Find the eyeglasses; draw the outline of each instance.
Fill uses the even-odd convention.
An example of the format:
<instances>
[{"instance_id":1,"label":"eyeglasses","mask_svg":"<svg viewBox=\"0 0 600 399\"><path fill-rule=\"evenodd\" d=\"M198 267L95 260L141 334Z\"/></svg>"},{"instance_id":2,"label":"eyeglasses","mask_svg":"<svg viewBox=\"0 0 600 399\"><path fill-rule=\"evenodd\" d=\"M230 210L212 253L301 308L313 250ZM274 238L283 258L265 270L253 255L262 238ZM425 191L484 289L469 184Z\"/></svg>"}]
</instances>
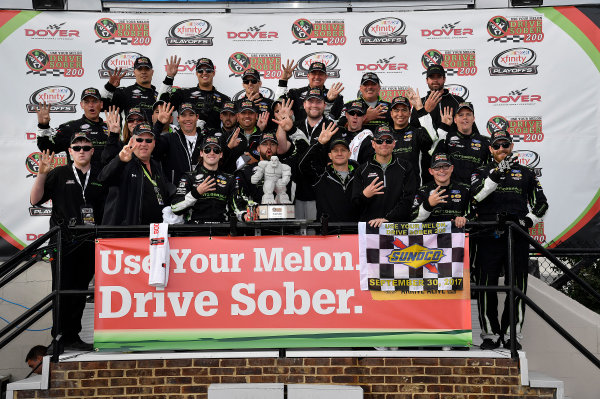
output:
<instances>
[{"instance_id":1,"label":"eyeglasses","mask_svg":"<svg viewBox=\"0 0 600 399\"><path fill-rule=\"evenodd\" d=\"M200 74L205 74L203 73L209 74L215 71L213 69L209 69L201 68L199 69L197 69L196 72Z\"/></svg>"},{"instance_id":2,"label":"eyeglasses","mask_svg":"<svg viewBox=\"0 0 600 399\"><path fill-rule=\"evenodd\" d=\"M144 119L140 118L128 118L127 121L127 123L140 123L144 122Z\"/></svg>"},{"instance_id":3,"label":"eyeglasses","mask_svg":"<svg viewBox=\"0 0 600 399\"><path fill-rule=\"evenodd\" d=\"M219 154L221 153L221 149L217 147L212 146L208 146L203 149L203 151L205 154L209 154L211 151L215 154Z\"/></svg>"},{"instance_id":4,"label":"eyeglasses","mask_svg":"<svg viewBox=\"0 0 600 399\"><path fill-rule=\"evenodd\" d=\"M351 116L363 116L364 114L365 113L361 113L357 111L347 111L346 113Z\"/></svg>"},{"instance_id":5,"label":"eyeglasses","mask_svg":"<svg viewBox=\"0 0 600 399\"><path fill-rule=\"evenodd\" d=\"M448 164L444 165L438 166L431 168L436 171L442 170L445 171L450 169L451 165L447 165Z\"/></svg>"},{"instance_id":6,"label":"eyeglasses","mask_svg":"<svg viewBox=\"0 0 600 399\"><path fill-rule=\"evenodd\" d=\"M508 142L504 142L500 144L496 143L492 144L492 148L495 150L499 150L500 148L501 147L505 149L508 149L510 147L510 143Z\"/></svg>"},{"instance_id":7,"label":"eyeglasses","mask_svg":"<svg viewBox=\"0 0 600 399\"><path fill-rule=\"evenodd\" d=\"M136 138L136 142L141 143L145 142L147 143L151 143L155 140L152 138Z\"/></svg>"},{"instance_id":8,"label":"eyeglasses","mask_svg":"<svg viewBox=\"0 0 600 399\"><path fill-rule=\"evenodd\" d=\"M87 146L72 146L71 149L75 152L79 152L82 150L85 152L87 152L91 150L92 148L92 146L91 146L85 145Z\"/></svg>"},{"instance_id":9,"label":"eyeglasses","mask_svg":"<svg viewBox=\"0 0 600 399\"><path fill-rule=\"evenodd\" d=\"M249 79L244 79L243 82L243 84L257 84L258 82L257 80Z\"/></svg>"},{"instance_id":10,"label":"eyeglasses","mask_svg":"<svg viewBox=\"0 0 600 399\"><path fill-rule=\"evenodd\" d=\"M383 143L387 144L391 144L395 141L392 139L374 139L374 142L379 145L382 145Z\"/></svg>"}]
</instances>

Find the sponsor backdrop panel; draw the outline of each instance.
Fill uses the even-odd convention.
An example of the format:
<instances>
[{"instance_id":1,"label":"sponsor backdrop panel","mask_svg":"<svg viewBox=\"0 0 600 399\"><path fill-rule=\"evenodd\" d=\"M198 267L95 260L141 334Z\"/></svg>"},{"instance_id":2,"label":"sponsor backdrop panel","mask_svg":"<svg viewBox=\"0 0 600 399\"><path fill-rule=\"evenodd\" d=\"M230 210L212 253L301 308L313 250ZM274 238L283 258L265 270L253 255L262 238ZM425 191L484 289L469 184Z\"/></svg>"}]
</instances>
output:
<instances>
[{"instance_id":1,"label":"sponsor backdrop panel","mask_svg":"<svg viewBox=\"0 0 600 399\"><path fill-rule=\"evenodd\" d=\"M151 57L155 68L154 83L159 88L165 75L165 59L173 54L183 58L174 84L184 87L196 84L194 61L201 56L212 57L217 69L215 84L218 89L236 97L241 90L240 72L251 66L261 71L263 78L263 94L272 97L278 83L279 67L288 58L301 62L288 86L293 87L305 86L308 65L315 59L327 63L330 82L341 81L345 84L344 97L348 100L357 95L360 77L366 71L377 72L382 80L383 96L390 99L414 86L424 96L427 90L423 73L430 62L441 62L448 70L447 87L475 104L477 125L484 135L506 125L513 134L521 162L534 167L550 199L550 209L545 222L531 231L540 242L563 242L585 226L596 228L598 224L593 217L598 211L597 193L600 179L597 151L599 145L592 121L598 120L598 51L592 41L599 28L574 8L527 9L394 13L275 15L202 15L69 13L55 12L0 12L0 50L5 56L0 71L7 77L3 86L11 95L2 108L6 130L0 139L5 148L12 148L5 157L12 172L3 174L3 184L11 188L11 195L2 195L2 248L22 247L48 228L47 211L28 207L28 193L37 171L35 134L37 130L35 107L40 102L52 103L52 126L80 117L79 98L82 88L105 85L109 72L118 67L129 69L122 85L133 84L132 66L134 59L141 54ZM569 244L576 245L594 245L597 235L590 234Z\"/></svg>"}]
</instances>

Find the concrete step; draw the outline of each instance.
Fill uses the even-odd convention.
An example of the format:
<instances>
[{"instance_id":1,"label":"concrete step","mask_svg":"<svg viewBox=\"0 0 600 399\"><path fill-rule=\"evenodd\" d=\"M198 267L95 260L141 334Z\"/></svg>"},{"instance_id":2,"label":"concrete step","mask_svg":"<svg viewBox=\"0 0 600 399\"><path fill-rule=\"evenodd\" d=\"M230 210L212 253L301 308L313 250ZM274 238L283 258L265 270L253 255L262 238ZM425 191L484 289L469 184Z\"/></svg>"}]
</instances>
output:
<instances>
[{"instance_id":1,"label":"concrete step","mask_svg":"<svg viewBox=\"0 0 600 399\"><path fill-rule=\"evenodd\" d=\"M529 371L529 386L533 388L556 388L556 399L567 399L564 395L564 385L563 381L557 379L536 371Z\"/></svg>"}]
</instances>

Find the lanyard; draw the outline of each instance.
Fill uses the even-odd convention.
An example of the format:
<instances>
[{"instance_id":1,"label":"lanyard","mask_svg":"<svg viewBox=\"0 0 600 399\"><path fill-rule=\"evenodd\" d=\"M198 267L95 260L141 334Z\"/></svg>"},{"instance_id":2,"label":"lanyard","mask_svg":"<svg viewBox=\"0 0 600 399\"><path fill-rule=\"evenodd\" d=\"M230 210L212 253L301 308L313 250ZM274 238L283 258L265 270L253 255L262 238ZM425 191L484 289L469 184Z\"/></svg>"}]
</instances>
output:
<instances>
[{"instance_id":1,"label":"lanyard","mask_svg":"<svg viewBox=\"0 0 600 399\"><path fill-rule=\"evenodd\" d=\"M146 177L151 183L154 187L157 187L157 183L152 179L146 170L146 169L143 165L142 167L143 171Z\"/></svg>"},{"instance_id":2,"label":"lanyard","mask_svg":"<svg viewBox=\"0 0 600 399\"><path fill-rule=\"evenodd\" d=\"M79 176L75 167L72 163L72 167L75 179L82 189L82 195L85 205L86 201L85 194L85 190L88 184L90 175L91 168L87 171L85 180L84 185L82 185Z\"/></svg>"}]
</instances>

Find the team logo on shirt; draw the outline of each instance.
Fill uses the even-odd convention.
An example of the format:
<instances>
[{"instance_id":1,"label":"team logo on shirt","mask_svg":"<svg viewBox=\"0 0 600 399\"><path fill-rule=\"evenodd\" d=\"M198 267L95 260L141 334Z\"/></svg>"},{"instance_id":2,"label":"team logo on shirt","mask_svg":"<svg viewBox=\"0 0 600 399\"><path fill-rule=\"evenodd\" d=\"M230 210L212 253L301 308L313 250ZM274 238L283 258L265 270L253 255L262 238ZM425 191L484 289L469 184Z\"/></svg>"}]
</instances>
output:
<instances>
[{"instance_id":1,"label":"team logo on shirt","mask_svg":"<svg viewBox=\"0 0 600 399\"><path fill-rule=\"evenodd\" d=\"M487 130L490 135L499 130L507 130L511 135L514 142L541 142L545 138L542 129L542 116L511 116L507 117L496 115L489 119L487 123Z\"/></svg>"},{"instance_id":2,"label":"team logo on shirt","mask_svg":"<svg viewBox=\"0 0 600 399\"><path fill-rule=\"evenodd\" d=\"M516 169L511 169L510 174L511 178L516 181L521 180L522 176L522 174L520 170Z\"/></svg>"},{"instance_id":3,"label":"team logo on shirt","mask_svg":"<svg viewBox=\"0 0 600 399\"><path fill-rule=\"evenodd\" d=\"M502 43L510 42L514 43L519 42L524 42L526 43L543 41L544 37L542 26L543 16L513 16L509 17L499 16L495 16L488 21L487 26L487 32L491 37L487 40Z\"/></svg>"},{"instance_id":4,"label":"team logo on shirt","mask_svg":"<svg viewBox=\"0 0 600 399\"><path fill-rule=\"evenodd\" d=\"M94 25L94 31L98 39L95 40L95 43L131 45L141 45L148 46L151 42L148 19L122 19L100 18Z\"/></svg>"},{"instance_id":5,"label":"team logo on shirt","mask_svg":"<svg viewBox=\"0 0 600 399\"><path fill-rule=\"evenodd\" d=\"M26 107L28 113L35 113L37 110L40 104L46 104L50 106L49 111L52 113L76 113L76 106L73 102L75 98L74 92L71 88L64 86L47 86L37 90L30 95L29 102Z\"/></svg>"},{"instance_id":6,"label":"team logo on shirt","mask_svg":"<svg viewBox=\"0 0 600 399\"><path fill-rule=\"evenodd\" d=\"M426 74L426 71L429 65L434 64L439 64L444 67L448 76L473 76L477 74L476 58L476 54L475 50L468 49L452 50L444 50L430 49L423 53L421 60L424 69L423 74Z\"/></svg>"},{"instance_id":7,"label":"team logo on shirt","mask_svg":"<svg viewBox=\"0 0 600 399\"><path fill-rule=\"evenodd\" d=\"M407 35L403 34L406 28L406 25L403 20L393 17L384 17L370 22L364 26L362 33L359 39L361 45L402 45L407 43L406 38Z\"/></svg>"},{"instance_id":8,"label":"team logo on shirt","mask_svg":"<svg viewBox=\"0 0 600 399\"><path fill-rule=\"evenodd\" d=\"M471 148L474 150L480 150L482 146L481 143L481 141L476 139L473 139L471 142Z\"/></svg>"},{"instance_id":9,"label":"team logo on shirt","mask_svg":"<svg viewBox=\"0 0 600 399\"><path fill-rule=\"evenodd\" d=\"M227 38L234 41L259 42L271 42L278 38L278 31L273 31L263 30L266 24L257 25L248 27L245 31L233 32L235 31L227 31Z\"/></svg>"},{"instance_id":10,"label":"team logo on shirt","mask_svg":"<svg viewBox=\"0 0 600 399\"><path fill-rule=\"evenodd\" d=\"M201 19L188 19L177 23L170 28L168 35L165 39L167 46L213 46L213 37L209 37L212 30L212 27L210 23Z\"/></svg>"},{"instance_id":11,"label":"team logo on shirt","mask_svg":"<svg viewBox=\"0 0 600 399\"><path fill-rule=\"evenodd\" d=\"M100 78L108 79L111 73L112 73L118 68L122 68L125 73L122 79L135 79L133 66L136 59L142 56L140 53L134 52L118 52L107 57L102 61L101 68L98 70Z\"/></svg>"},{"instance_id":12,"label":"team logo on shirt","mask_svg":"<svg viewBox=\"0 0 600 399\"><path fill-rule=\"evenodd\" d=\"M29 69L26 73L27 75L31 74L41 76L70 77L81 77L84 73L82 52L71 50L50 50L34 49L27 52L25 58L26 64Z\"/></svg>"},{"instance_id":13,"label":"team logo on shirt","mask_svg":"<svg viewBox=\"0 0 600 399\"><path fill-rule=\"evenodd\" d=\"M41 161L42 157L42 152L33 152L26 157L25 164L28 173L25 178L33 177L37 177L39 169L39 165ZM62 166L67 164L67 159L65 155L59 154L61 155L55 155L51 165L52 169L58 166Z\"/></svg>"},{"instance_id":14,"label":"team logo on shirt","mask_svg":"<svg viewBox=\"0 0 600 399\"><path fill-rule=\"evenodd\" d=\"M291 32L294 39L291 44L298 44L309 45L313 44L320 45L344 45L346 41L344 20L337 19L317 20L312 21L302 18L297 20L292 25Z\"/></svg>"},{"instance_id":15,"label":"team logo on shirt","mask_svg":"<svg viewBox=\"0 0 600 399\"><path fill-rule=\"evenodd\" d=\"M521 89L516 89L509 92L503 95L487 96L488 104L491 104L495 106L514 105L535 105L542 102L542 98L540 94L534 94L527 92L528 88Z\"/></svg>"},{"instance_id":16,"label":"team logo on shirt","mask_svg":"<svg viewBox=\"0 0 600 399\"><path fill-rule=\"evenodd\" d=\"M421 36L431 40L432 39L463 39L473 35L473 28L465 28L459 27L461 21L455 21L457 22L447 23L438 28L421 29Z\"/></svg>"},{"instance_id":17,"label":"team logo on shirt","mask_svg":"<svg viewBox=\"0 0 600 399\"><path fill-rule=\"evenodd\" d=\"M339 58L335 53L324 51L319 52L313 52L302 57L298 62L298 66L293 72L295 78L307 78L310 65L314 62L321 62L325 65L328 77L333 78L340 78L340 69L336 68L339 63Z\"/></svg>"},{"instance_id":18,"label":"team logo on shirt","mask_svg":"<svg viewBox=\"0 0 600 399\"><path fill-rule=\"evenodd\" d=\"M490 76L524 75L536 75L538 72L538 65L534 65L537 57L536 53L532 50L524 47L514 48L502 51L492 59L492 66L488 68Z\"/></svg>"},{"instance_id":19,"label":"team logo on shirt","mask_svg":"<svg viewBox=\"0 0 600 399\"><path fill-rule=\"evenodd\" d=\"M235 52L229 56L228 62L228 66L231 72L230 77L237 76L241 76L247 69L252 68L258 71L264 79L279 79L281 76L281 53L253 53Z\"/></svg>"},{"instance_id":20,"label":"team logo on shirt","mask_svg":"<svg viewBox=\"0 0 600 399\"><path fill-rule=\"evenodd\" d=\"M65 29L64 24L65 26L66 22L58 23L51 24L46 27L42 29L24 29L24 33L26 37L33 39L68 40L73 40L80 37L80 32L77 30L69 29Z\"/></svg>"},{"instance_id":21,"label":"team logo on shirt","mask_svg":"<svg viewBox=\"0 0 600 399\"><path fill-rule=\"evenodd\" d=\"M460 202L462 197L460 190L450 190L450 193L449 193L451 201L456 202Z\"/></svg>"}]
</instances>

